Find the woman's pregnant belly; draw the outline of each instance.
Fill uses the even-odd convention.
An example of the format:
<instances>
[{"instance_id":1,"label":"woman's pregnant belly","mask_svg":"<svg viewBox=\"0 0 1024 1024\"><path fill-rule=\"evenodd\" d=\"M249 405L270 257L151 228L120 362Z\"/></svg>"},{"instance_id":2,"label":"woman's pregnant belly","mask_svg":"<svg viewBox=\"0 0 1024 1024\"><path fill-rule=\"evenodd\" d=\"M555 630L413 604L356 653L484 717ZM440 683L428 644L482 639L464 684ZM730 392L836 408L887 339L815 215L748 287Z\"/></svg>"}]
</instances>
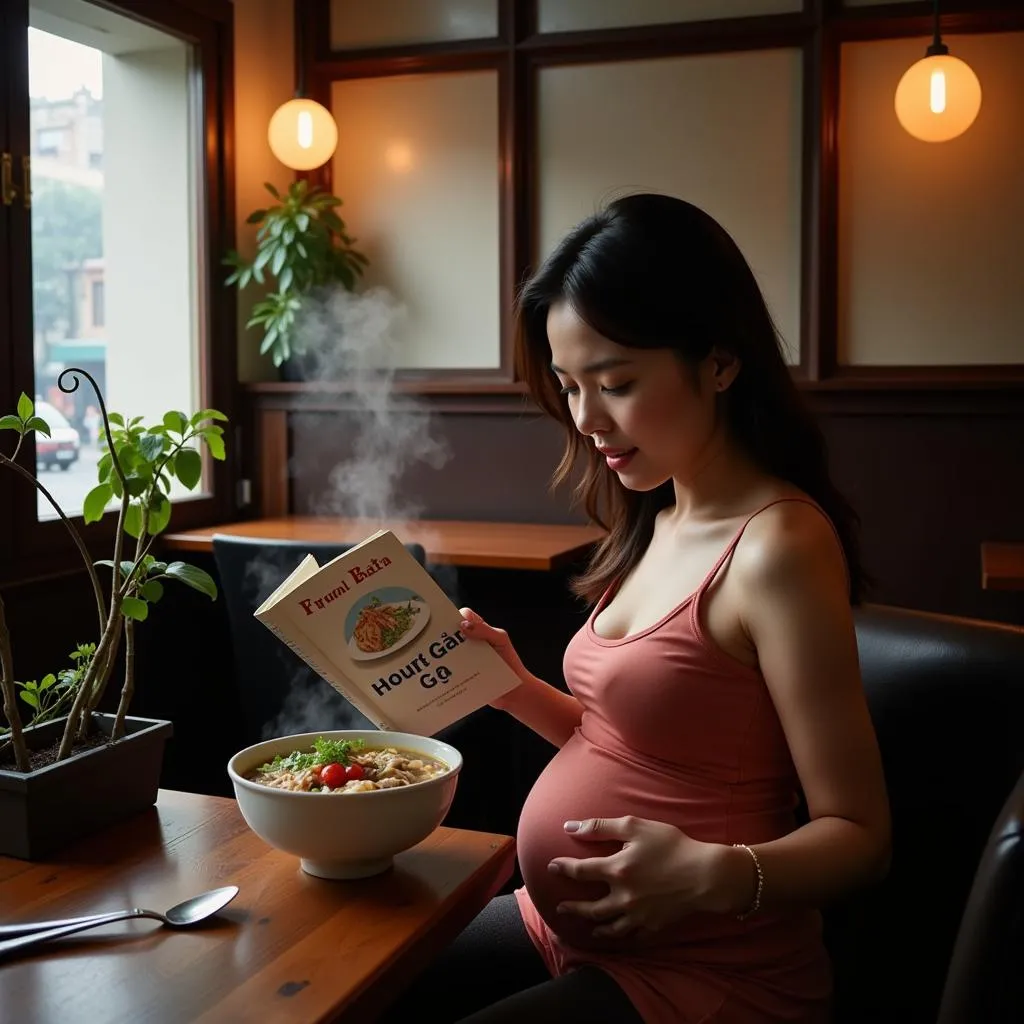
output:
<instances>
[{"instance_id":1,"label":"woman's pregnant belly","mask_svg":"<svg viewBox=\"0 0 1024 1024\"><path fill-rule=\"evenodd\" d=\"M559 914L555 908L564 900L597 900L609 891L604 882L581 882L550 872L548 865L556 857L586 858L607 856L621 850L621 843L580 839L564 830L564 821L594 818L615 818L630 815L674 824L696 840L725 842L729 789L696 783L649 768L591 744L578 730L551 760L531 790L521 813L517 836L517 852L524 883L531 900L547 924L563 941L579 948L608 945L591 939L594 922L572 914Z\"/></svg>"}]
</instances>

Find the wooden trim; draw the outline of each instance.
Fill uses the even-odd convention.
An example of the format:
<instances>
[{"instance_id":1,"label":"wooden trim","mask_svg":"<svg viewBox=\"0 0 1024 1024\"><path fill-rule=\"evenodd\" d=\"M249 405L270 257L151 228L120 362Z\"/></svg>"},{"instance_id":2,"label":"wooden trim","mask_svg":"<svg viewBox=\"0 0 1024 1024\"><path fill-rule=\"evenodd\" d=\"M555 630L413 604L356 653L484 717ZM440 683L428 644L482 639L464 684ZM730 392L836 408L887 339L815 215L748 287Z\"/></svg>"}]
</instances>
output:
<instances>
[{"instance_id":1,"label":"wooden trim","mask_svg":"<svg viewBox=\"0 0 1024 1024\"><path fill-rule=\"evenodd\" d=\"M334 58L317 63L312 70L316 77L334 81L414 74L422 74L494 69L500 68L506 56L507 47L496 43L481 50L450 50L378 57L363 55L342 60Z\"/></svg>"},{"instance_id":2,"label":"wooden trim","mask_svg":"<svg viewBox=\"0 0 1024 1024\"><path fill-rule=\"evenodd\" d=\"M836 366L830 379L821 381L819 386L839 389L850 388L874 388L890 386L926 388L957 389L1008 390L1020 391L1024 386L1024 364L958 365L904 365L884 366L843 364Z\"/></svg>"},{"instance_id":3,"label":"wooden trim","mask_svg":"<svg viewBox=\"0 0 1024 1024\"><path fill-rule=\"evenodd\" d=\"M867 41L921 36L923 57L923 47L931 40L933 21L930 4L902 4L846 9L842 17L835 19L835 30L841 42ZM949 35L1012 31L1024 29L1024 8L996 9L979 9L950 12L944 7L939 19L942 36Z\"/></svg>"},{"instance_id":4,"label":"wooden trim","mask_svg":"<svg viewBox=\"0 0 1024 1024\"><path fill-rule=\"evenodd\" d=\"M259 492L257 504L262 516L269 517L284 515L290 511L290 495L288 466L290 445L289 444L288 415L285 411L265 410L255 417L255 435L257 451L258 481Z\"/></svg>"},{"instance_id":5,"label":"wooden trim","mask_svg":"<svg viewBox=\"0 0 1024 1024\"><path fill-rule=\"evenodd\" d=\"M815 50L817 77L812 87L816 115L815 128L815 155L817 163L815 184L816 220L813 230L814 245L811 255L815 265L810 274L816 276L814 301L816 305L814 372L808 376L815 380L831 377L837 364L838 304L838 244L839 228L838 149L840 86L840 49L834 31L824 23L817 31Z\"/></svg>"}]
</instances>

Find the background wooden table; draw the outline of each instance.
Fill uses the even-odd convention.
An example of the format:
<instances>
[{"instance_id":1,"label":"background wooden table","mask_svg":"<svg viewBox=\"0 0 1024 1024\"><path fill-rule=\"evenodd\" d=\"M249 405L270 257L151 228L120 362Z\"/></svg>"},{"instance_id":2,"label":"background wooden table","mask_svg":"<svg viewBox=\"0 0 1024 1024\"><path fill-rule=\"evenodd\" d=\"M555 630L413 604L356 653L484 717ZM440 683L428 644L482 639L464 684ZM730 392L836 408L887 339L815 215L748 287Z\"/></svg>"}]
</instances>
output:
<instances>
[{"instance_id":1,"label":"background wooden table","mask_svg":"<svg viewBox=\"0 0 1024 1024\"><path fill-rule=\"evenodd\" d=\"M175 931L154 921L134 921L92 930L0 963L0 1021L38 1024L156 1024L246 1022L301 1024L336 1020L366 1024L395 995L400 986L457 934L511 875L515 847L510 837L441 828L417 847L399 856L392 871L368 880L331 882L303 874L296 858L270 849L246 827L234 800L165 791L150 811L66 850L47 864L0 858L0 921L11 922L97 913L140 906L162 911L191 895L223 885L237 884L241 892L220 915L190 931Z\"/></svg>"},{"instance_id":2,"label":"background wooden table","mask_svg":"<svg viewBox=\"0 0 1024 1024\"><path fill-rule=\"evenodd\" d=\"M1019 591L1024 590L1024 543L1005 542L1007 543L985 542L981 545L982 579L982 588L989 590L1004 590Z\"/></svg>"},{"instance_id":3,"label":"background wooden table","mask_svg":"<svg viewBox=\"0 0 1024 1024\"><path fill-rule=\"evenodd\" d=\"M421 543L425 549L428 561L436 565L549 571L576 560L605 535L597 526L565 524L528 524L443 520L420 520L390 524L402 543ZM383 525L375 521L332 517L288 516L279 518L250 520L163 535L160 542L169 550L211 552L214 533L260 538L322 542L358 543Z\"/></svg>"}]
</instances>

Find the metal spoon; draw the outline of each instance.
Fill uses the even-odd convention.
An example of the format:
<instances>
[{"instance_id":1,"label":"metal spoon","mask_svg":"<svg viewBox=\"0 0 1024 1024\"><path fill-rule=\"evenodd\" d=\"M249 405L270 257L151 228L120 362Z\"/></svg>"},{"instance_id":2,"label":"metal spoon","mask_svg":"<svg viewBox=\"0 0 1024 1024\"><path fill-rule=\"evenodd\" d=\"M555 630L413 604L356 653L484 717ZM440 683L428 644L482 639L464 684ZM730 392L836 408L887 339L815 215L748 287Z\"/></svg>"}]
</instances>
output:
<instances>
[{"instance_id":1,"label":"metal spoon","mask_svg":"<svg viewBox=\"0 0 1024 1024\"><path fill-rule=\"evenodd\" d=\"M91 928L124 920L139 918L151 918L175 928L184 928L198 923L214 914L228 904L238 893L238 886L228 886L206 892L179 903L163 913L141 908L67 919L0 926L0 937L15 936L0 942L0 956L40 943Z\"/></svg>"}]
</instances>

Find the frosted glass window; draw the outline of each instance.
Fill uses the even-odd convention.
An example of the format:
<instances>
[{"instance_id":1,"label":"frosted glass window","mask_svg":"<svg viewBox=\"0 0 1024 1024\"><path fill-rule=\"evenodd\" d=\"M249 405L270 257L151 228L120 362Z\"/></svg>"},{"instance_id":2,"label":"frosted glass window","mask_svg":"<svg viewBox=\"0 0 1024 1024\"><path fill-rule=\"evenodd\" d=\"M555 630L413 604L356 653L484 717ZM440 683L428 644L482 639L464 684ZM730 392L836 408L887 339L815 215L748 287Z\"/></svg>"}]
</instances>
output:
<instances>
[{"instance_id":1,"label":"frosted glass window","mask_svg":"<svg viewBox=\"0 0 1024 1024\"><path fill-rule=\"evenodd\" d=\"M844 364L871 365L987 364L1024 362L1024 91L1024 32L948 37L950 52L970 63L981 83L983 99L978 119L962 136L944 143L924 143L905 133L894 114L893 97L902 73L925 52L926 38L851 43L842 47L839 137L839 358Z\"/></svg>"},{"instance_id":2,"label":"frosted glass window","mask_svg":"<svg viewBox=\"0 0 1024 1024\"><path fill-rule=\"evenodd\" d=\"M802 9L801 0L538 0L538 27L541 32L573 31L694 21L795 12Z\"/></svg>"},{"instance_id":3,"label":"frosted glass window","mask_svg":"<svg viewBox=\"0 0 1024 1024\"><path fill-rule=\"evenodd\" d=\"M570 227L610 199L627 192L652 191L668 193L695 203L720 221L738 243L758 279L786 345L789 361L799 362L801 227L801 57L798 50L784 49L542 69L539 84L539 258L547 254Z\"/></svg>"},{"instance_id":4,"label":"frosted glass window","mask_svg":"<svg viewBox=\"0 0 1024 1024\"><path fill-rule=\"evenodd\" d=\"M384 286L407 311L398 338L401 368L493 368L500 367L498 86L496 72L489 71L390 77L334 82L331 103L339 130L339 143L333 164L333 189L343 201L341 212L371 262L365 280L366 286Z\"/></svg>"},{"instance_id":5,"label":"frosted glass window","mask_svg":"<svg viewBox=\"0 0 1024 1024\"><path fill-rule=\"evenodd\" d=\"M340 50L496 37L498 33L497 0L355 0L330 0L330 40L332 49Z\"/></svg>"}]
</instances>

